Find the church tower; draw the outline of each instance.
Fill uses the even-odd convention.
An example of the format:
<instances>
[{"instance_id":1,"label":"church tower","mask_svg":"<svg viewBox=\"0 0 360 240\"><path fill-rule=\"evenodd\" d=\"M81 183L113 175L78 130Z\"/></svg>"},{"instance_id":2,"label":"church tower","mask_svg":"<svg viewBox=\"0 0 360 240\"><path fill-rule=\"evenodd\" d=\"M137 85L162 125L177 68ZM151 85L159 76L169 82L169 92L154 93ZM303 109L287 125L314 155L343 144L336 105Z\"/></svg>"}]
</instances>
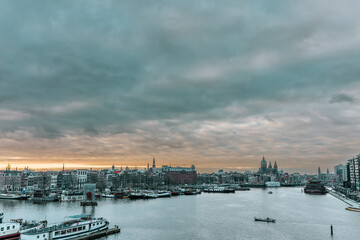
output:
<instances>
[{"instance_id":1,"label":"church tower","mask_svg":"<svg viewBox=\"0 0 360 240\"><path fill-rule=\"evenodd\" d=\"M276 162L275 160L274 167L274 173L277 174L278 172L278 167Z\"/></svg>"},{"instance_id":2,"label":"church tower","mask_svg":"<svg viewBox=\"0 0 360 240\"><path fill-rule=\"evenodd\" d=\"M261 162L261 170L265 173L267 169L267 163L263 155L263 158Z\"/></svg>"}]
</instances>

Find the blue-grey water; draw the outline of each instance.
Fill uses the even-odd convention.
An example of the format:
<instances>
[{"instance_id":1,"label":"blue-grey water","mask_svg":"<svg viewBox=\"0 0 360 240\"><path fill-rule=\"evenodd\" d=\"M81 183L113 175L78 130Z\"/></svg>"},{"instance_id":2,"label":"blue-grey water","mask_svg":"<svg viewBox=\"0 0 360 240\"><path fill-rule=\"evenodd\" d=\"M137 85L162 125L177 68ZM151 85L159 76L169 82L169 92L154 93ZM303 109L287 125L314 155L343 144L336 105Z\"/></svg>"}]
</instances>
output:
<instances>
[{"instance_id":1,"label":"blue-grey water","mask_svg":"<svg viewBox=\"0 0 360 240\"><path fill-rule=\"evenodd\" d=\"M103 239L111 240L116 239L136 240L140 239L173 240L196 239L264 239L268 240L295 239L332 239L351 240L360 239L360 212L345 211L346 204L330 195L308 195L301 192L301 188L273 188L273 194L266 194L270 189L254 189L250 191L238 192L234 194L211 194L205 193L193 196L181 196L162 199L142 200L124 200L106 199L98 201L99 205L92 211L96 217L104 217L109 220L112 225L116 224L121 227L121 233ZM64 217L82 213L84 209L80 206L79 202L62 202L37 205L27 201L0 200L0 210L5 213L5 221L12 218L35 219L47 219L49 224L63 221ZM254 222L253 216L277 218L277 223ZM330 224L334 225L334 237L330 235ZM92 207L86 207L86 212L91 213Z\"/></svg>"}]
</instances>

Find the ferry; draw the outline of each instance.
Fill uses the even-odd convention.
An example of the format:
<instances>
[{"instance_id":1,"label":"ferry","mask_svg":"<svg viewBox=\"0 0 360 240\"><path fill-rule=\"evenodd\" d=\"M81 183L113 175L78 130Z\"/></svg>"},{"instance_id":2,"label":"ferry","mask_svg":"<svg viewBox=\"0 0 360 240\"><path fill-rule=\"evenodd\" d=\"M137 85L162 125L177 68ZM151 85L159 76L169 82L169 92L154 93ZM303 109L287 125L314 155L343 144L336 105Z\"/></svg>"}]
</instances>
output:
<instances>
[{"instance_id":1,"label":"ferry","mask_svg":"<svg viewBox=\"0 0 360 240\"><path fill-rule=\"evenodd\" d=\"M85 236L90 235L94 233L104 231L109 228L109 222L102 218L95 218L91 217L91 214L81 214L83 215L70 216L71 220L66 221L60 224L54 225L47 227L39 229L35 229L21 234L21 240L54 240L76 239L81 236Z\"/></svg>"},{"instance_id":2,"label":"ferry","mask_svg":"<svg viewBox=\"0 0 360 240\"><path fill-rule=\"evenodd\" d=\"M4 213L0 213L0 239L3 240L16 240L20 239L20 223L15 222L3 223Z\"/></svg>"}]
</instances>

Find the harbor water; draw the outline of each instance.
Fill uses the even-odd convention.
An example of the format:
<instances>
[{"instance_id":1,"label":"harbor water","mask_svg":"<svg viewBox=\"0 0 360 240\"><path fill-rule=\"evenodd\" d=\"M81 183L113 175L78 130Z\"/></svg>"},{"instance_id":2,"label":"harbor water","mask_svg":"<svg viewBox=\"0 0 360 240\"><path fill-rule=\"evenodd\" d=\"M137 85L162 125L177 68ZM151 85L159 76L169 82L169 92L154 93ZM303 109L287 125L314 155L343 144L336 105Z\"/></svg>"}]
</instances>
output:
<instances>
[{"instance_id":1,"label":"harbor water","mask_svg":"<svg viewBox=\"0 0 360 240\"><path fill-rule=\"evenodd\" d=\"M310 195L302 193L301 188L283 188L271 188L272 194L268 194L269 189L253 189L249 191L239 191L234 194L204 193L197 195L145 200L130 200L100 199L97 207L80 207L80 202L57 202L42 204L34 204L28 201L0 200L0 210L5 213L5 221L15 218L22 218L26 220L47 220L49 224L63 221L64 217L82 213L92 213L97 217L105 217L113 225L119 225L122 233L102 239L112 240L119 239L133 240L143 239L166 240L171 239L176 240L193 239L265 239L269 240L294 239L333 239L350 240L359 239L360 233L360 213L344 210L348 205L329 194L325 195ZM276 218L276 223L255 222L253 217L267 217ZM334 225L334 236L330 235L330 225Z\"/></svg>"}]
</instances>

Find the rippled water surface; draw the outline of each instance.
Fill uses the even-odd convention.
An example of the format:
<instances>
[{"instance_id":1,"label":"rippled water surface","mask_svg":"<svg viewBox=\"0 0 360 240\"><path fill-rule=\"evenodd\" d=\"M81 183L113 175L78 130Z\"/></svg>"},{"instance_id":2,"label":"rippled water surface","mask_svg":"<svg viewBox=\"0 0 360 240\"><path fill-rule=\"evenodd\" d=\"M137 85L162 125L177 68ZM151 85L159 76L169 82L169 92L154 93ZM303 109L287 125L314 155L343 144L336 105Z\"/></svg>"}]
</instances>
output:
<instances>
[{"instance_id":1,"label":"rippled water surface","mask_svg":"<svg viewBox=\"0 0 360 240\"><path fill-rule=\"evenodd\" d=\"M277 188L272 190L274 194L266 194L270 189L254 189L250 191L238 192L234 194L204 194L192 196L181 196L163 199L141 200L122 200L106 199L98 201L99 205L93 209L91 207L81 208L79 202L65 202L51 203L39 205L26 201L0 200L1 211L5 212L5 221L12 218L35 219L47 219L49 224L63 221L64 217L84 212L91 213L98 217L104 217L112 223L121 226L121 233L104 239L110 240L117 239L154 239L158 240L211 239L264 239L268 240L295 239L349 239L353 240L360 239L360 212L345 211L346 204L330 195L307 195L301 192L301 188ZM253 216L264 217L272 217L277 219L277 223L254 222ZM330 224L334 224L334 237L330 236Z\"/></svg>"}]
</instances>

